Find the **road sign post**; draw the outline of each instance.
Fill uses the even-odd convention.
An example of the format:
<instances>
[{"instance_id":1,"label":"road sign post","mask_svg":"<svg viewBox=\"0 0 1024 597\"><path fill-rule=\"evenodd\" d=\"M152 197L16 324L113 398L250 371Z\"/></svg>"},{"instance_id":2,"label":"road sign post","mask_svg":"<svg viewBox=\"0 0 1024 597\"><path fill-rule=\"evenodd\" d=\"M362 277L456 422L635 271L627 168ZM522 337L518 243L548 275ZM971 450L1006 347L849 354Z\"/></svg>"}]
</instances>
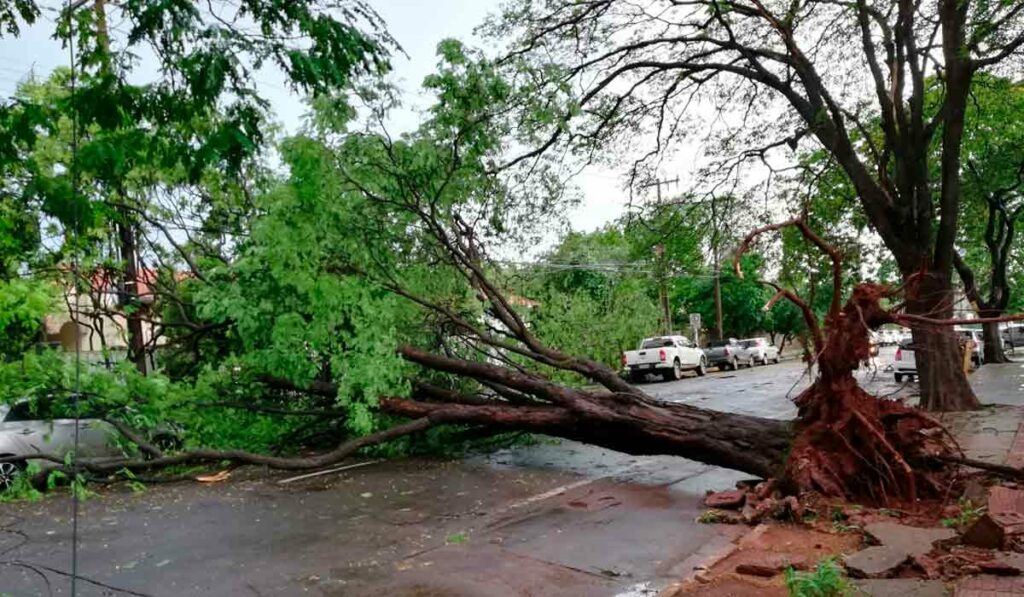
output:
<instances>
[{"instance_id":1,"label":"road sign post","mask_svg":"<svg viewBox=\"0 0 1024 597\"><path fill-rule=\"evenodd\" d=\"M700 346L699 337L701 326L701 315L698 313L691 313L689 316L689 321L693 334L693 340L695 345Z\"/></svg>"}]
</instances>

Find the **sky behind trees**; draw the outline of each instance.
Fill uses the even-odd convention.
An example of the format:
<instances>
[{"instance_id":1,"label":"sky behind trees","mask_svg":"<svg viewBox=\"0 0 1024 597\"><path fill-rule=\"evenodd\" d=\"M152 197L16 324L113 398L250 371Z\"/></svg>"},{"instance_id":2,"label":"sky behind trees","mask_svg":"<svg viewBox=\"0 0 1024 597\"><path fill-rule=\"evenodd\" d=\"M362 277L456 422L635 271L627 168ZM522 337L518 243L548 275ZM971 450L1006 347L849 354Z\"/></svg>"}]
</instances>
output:
<instances>
[{"instance_id":1,"label":"sky behind trees","mask_svg":"<svg viewBox=\"0 0 1024 597\"><path fill-rule=\"evenodd\" d=\"M376 9L405 53L393 56L394 72L390 78L402 91L403 108L392 115L388 126L396 132L408 131L418 126L420 110L429 105L429 98L421 89L422 80L434 70L437 63L436 46L444 38L457 38L473 46L480 46L473 30L500 6L497 0L371 0L370 4ZM55 14L64 3L54 1L35 25L24 29L21 36L0 38L0 91L5 97L13 94L19 82L33 74L43 78L55 68L69 64L68 50L51 38ZM568 217L573 229L583 231L593 230L620 216L628 201L628 194L623 188L623 179L615 169L589 167L574 179L582 191L583 201ZM261 89L273 104L275 116L286 131L295 131L300 125L306 109L301 99L285 87L282 74L275 69L264 69L258 78ZM671 192L684 190L687 172L665 172L666 179L679 175L683 186L672 186ZM114 37L128 29L114 18L110 24Z\"/></svg>"}]
</instances>

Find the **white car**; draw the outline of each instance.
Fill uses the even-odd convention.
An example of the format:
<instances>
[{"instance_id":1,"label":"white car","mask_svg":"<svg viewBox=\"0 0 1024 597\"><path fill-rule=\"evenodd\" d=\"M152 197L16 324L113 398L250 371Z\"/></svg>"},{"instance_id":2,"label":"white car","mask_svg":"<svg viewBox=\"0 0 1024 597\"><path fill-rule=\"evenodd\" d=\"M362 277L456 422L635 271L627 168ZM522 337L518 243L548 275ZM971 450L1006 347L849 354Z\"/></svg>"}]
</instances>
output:
<instances>
[{"instance_id":1,"label":"white car","mask_svg":"<svg viewBox=\"0 0 1024 597\"><path fill-rule=\"evenodd\" d=\"M768 338L759 337L740 340L741 345L747 354L747 357L751 362L766 365L770 362L773 363L779 363L780 357L778 348L771 343Z\"/></svg>"},{"instance_id":2,"label":"white car","mask_svg":"<svg viewBox=\"0 0 1024 597\"><path fill-rule=\"evenodd\" d=\"M916 364L915 351L912 339L905 339L900 342L894 357L894 378L896 382L901 382L906 378L911 380L918 375ZM980 331L967 329L956 328L956 332L962 339L974 339L975 347L971 359L973 366L980 367L984 362L984 345Z\"/></svg>"},{"instance_id":3,"label":"white car","mask_svg":"<svg viewBox=\"0 0 1024 597\"><path fill-rule=\"evenodd\" d=\"M702 350L694 345L686 336L672 336L650 337L642 340L637 350L627 351L622 354L622 368L632 382L641 381L648 374L659 374L666 380L681 379L683 371L694 370L699 377L705 375L707 367L707 360Z\"/></svg>"},{"instance_id":4,"label":"white car","mask_svg":"<svg viewBox=\"0 0 1024 597\"><path fill-rule=\"evenodd\" d=\"M62 457L73 450L75 437L75 420L62 418L47 420L42 419L31 410L30 401L21 401L13 405L0 405L0 457L19 457L16 461L0 462L0 490L7 488L29 463L36 462L42 469L52 467L56 464L46 460L32 459L33 455L43 454ZM122 456L113 441L118 431L102 420L82 418L78 422L79 455L83 458L111 457Z\"/></svg>"},{"instance_id":5,"label":"white car","mask_svg":"<svg viewBox=\"0 0 1024 597\"><path fill-rule=\"evenodd\" d=\"M893 329L884 329L879 332L880 342L881 345L897 345L901 339L901 335L900 331Z\"/></svg>"},{"instance_id":6,"label":"white car","mask_svg":"<svg viewBox=\"0 0 1024 597\"><path fill-rule=\"evenodd\" d=\"M897 383L901 382L906 378L910 380L917 376L916 360L912 343L908 341L900 343L897 349L894 358L893 366L895 371L894 378Z\"/></svg>"}]
</instances>

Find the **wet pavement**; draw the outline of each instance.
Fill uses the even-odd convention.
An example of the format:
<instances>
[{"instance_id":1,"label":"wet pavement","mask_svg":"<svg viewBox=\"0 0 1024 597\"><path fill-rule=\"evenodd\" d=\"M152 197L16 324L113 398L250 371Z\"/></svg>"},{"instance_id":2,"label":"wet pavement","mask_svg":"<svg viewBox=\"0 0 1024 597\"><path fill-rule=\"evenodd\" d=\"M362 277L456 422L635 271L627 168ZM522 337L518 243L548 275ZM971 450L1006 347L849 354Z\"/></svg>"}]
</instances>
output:
<instances>
[{"instance_id":1,"label":"wet pavement","mask_svg":"<svg viewBox=\"0 0 1024 597\"><path fill-rule=\"evenodd\" d=\"M676 457L635 457L567 441L541 440L535 444L454 461L428 460L392 461L285 485L275 482L283 476L251 468L239 469L231 480L212 486L188 483L152 487L137 495L122 487L106 490L81 506L78 595L394 595L405 596L578 595L647 596L688 574L734 540L745 528L696 523L705 491L731 488L745 475ZM69 595L70 545L70 501L60 494L37 503L0 505L0 595ZM790 399L807 384L804 367L794 359L775 365L643 385L644 390L662 399L767 417L788 418L796 414ZM880 395L911 395L914 385L897 384L885 370L885 351L877 370L858 373L867 390ZM1004 381L986 381L995 392L1018 391Z\"/></svg>"}]
</instances>

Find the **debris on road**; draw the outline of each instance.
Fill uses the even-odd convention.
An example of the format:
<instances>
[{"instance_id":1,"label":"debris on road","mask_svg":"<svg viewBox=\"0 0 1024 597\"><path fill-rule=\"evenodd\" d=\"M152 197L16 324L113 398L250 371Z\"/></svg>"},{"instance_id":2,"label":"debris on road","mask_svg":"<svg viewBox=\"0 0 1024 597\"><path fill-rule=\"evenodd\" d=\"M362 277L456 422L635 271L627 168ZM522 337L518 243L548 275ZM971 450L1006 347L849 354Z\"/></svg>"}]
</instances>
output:
<instances>
[{"instance_id":1,"label":"debris on road","mask_svg":"<svg viewBox=\"0 0 1024 597\"><path fill-rule=\"evenodd\" d=\"M746 492L738 489L734 490L710 493L704 498L704 505L710 508L717 509L717 508L726 509L741 509L746 501Z\"/></svg>"},{"instance_id":2,"label":"debris on road","mask_svg":"<svg viewBox=\"0 0 1024 597\"><path fill-rule=\"evenodd\" d=\"M303 480L342 471L354 469L381 462L382 461L378 459L337 467L331 468L304 474L280 480L277 483L282 485L291 483L296 481Z\"/></svg>"},{"instance_id":3,"label":"debris on road","mask_svg":"<svg viewBox=\"0 0 1024 597\"><path fill-rule=\"evenodd\" d=\"M201 475L194 478L197 482L210 484L224 481L230 478L231 474L230 470L223 470L216 473L207 475Z\"/></svg>"}]
</instances>

